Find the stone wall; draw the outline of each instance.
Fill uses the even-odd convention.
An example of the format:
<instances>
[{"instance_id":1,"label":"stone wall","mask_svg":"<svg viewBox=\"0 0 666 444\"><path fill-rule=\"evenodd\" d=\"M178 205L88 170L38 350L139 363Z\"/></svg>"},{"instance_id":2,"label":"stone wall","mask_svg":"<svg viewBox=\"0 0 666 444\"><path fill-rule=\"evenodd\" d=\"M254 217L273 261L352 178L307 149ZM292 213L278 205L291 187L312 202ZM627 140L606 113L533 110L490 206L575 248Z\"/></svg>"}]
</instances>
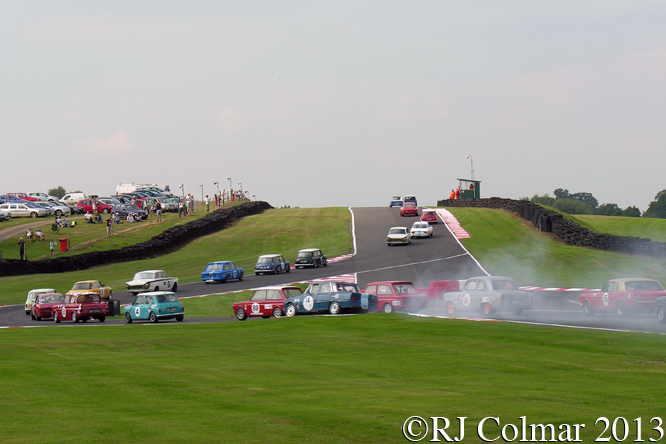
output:
<instances>
[{"instance_id":1,"label":"stone wall","mask_svg":"<svg viewBox=\"0 0 666 444\"><path fill-rule=\"evenodd\" d=\"M501 209L515 213L524 219L531 222L536 228L544 232L553 233L565 243L571 245L634 255L658 258L666 258L666 243L658 242L653 242L649 239L596 233L585 228L568 219L564 219L561 214L546 209L529 201L493 197L485 199L453 200L441 200L437 202L437 206L452 207L467 207Z\"/></svg>"},{"instance_id":2,"label":"stone wall","mask_svg":"<svg viewBox=\"0 0 666 444\"><path fill-rule=\"evenodd\" d=\"M113 250L83 253L79 255L36 261L0 260L0 277L32 274L57 273L88 269L94 267L116 263L153 258L177 250L195 239L222 230L235 220L249 215L258 214L272 207L268 203L261 201L252 201L228 208L216 210L212 213L199 219L168 229L145 242Z\"/></svg>"}]
</instances>

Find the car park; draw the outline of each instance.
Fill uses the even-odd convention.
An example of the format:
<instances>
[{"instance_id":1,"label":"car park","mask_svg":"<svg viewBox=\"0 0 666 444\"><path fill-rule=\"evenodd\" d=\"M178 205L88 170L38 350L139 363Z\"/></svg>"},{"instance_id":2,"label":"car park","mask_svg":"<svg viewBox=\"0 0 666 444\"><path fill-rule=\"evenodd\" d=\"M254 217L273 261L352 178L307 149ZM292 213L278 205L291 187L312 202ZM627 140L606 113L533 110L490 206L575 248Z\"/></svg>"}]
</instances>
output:
<instances>
[{"instance_id":1,"label":"car park","mask_svg":"<svg viewBox=\"0 0 666 444\"><path fill-rule=\"evenodd\" d=\"M434 209L422 209L421 214L421 221L431 223L429 224L434 224L438 223L437 215Z\"/></svg>"},{"instance_id":2,"label":"car park","mask_svg":"<svg viewBox=\"0 0 666 444\"><path fill-rule=\"evenodd\" d=\"M320 266L327 266L327 260L326 256L322 253L320 249L311 248L309 249L303 249L299 251L295 260L295 268L311 267L316 268Z\"/></svg>"},{"instance_id":3,"label":"car park","mask_svg":"<svg viewBox=\"0 0 666 444\"><path fill-rule=\"evenodd\" d=\"M97 199L83 199L78 202L76 206L81 207L87 212L93 213L95 210L99 213L103 213L107 214L111 212L113 208L113 205L106 204L102 202Z\"/></svg>"},{"instance_id":4,"label":"car park","mask_svg":"<svg viewBox=\"0 0 666 444\"><path fill-rule=\"evenodd\" d=\"M32 202L26 202L24 203L6 203L0 205L0 209L11 213L12 218L23 217L29 217L34 218L41 217L45 217L50 215L50 210L36 205Z\"/></svg>"},{"instance_id":5,"label":"car park","mask_svg":"<svg viewBox=\"0 0 666 444\"><path fill-rule=\"evenodd\" d=\"M49 201L53 202L58 201L58 197L49 195L44 193L29 193L29 196L32 197L36 198L41 201Z\"/></svg>"},{"instance_id":6,"label":"car park","mask_svg":"<svg viewBox=\"0 0 666 444\"><path fill-rule=\"evenodd\" d=\"M125 306L125 318L127 323L131 323L137 320L148 320L154 324L161 320L174 319L179 322L182 322L184 318L184 308L174 292L158 291L160 292L153 292L143 293L136 296L134 301L131 305Z\"/></svg>"},{"instance_id":7,"label":"car park","mask_svg":"<svg viewBox=\"0 0 666 444\"><path fill-rule=\"evenodd\" d=\"M9 210L4 210L0 209L0 221L4 221L8 220L12 218L11 212L7 211Z\"/></svg>"},{"instance_id":8,"label":"car park","mask_svg":"<svg viewBox=\"0 0 666 444\"><path fill-rule=\"evenodd\" d=\"M0 204L11 203L24 203L28 201L18 199L14 196L3 194L5 195L0 195Z\"/></svg>"},{"instance_id":9,"label":"car park","mask_svg":"<svg viewBox=\"0 0 666 444\"><path fill-rule=\"evenodd\" d=\"M387 238L387 246L398 245L406 245L411 243L411 236L409 230L405 227L392 227L389 231Z\"/></svg>"},{"instance_id":10,"label":"car park","mask_svg":"<svg viewBox=\"0 0 666 444\"><path fill-rule=\"evenodd\" d=\"M420 222L414 222L410 231L411 238L423 237L427 238L432 237L434 231L432 226L427 222L418 221Z\"/></svg>"},{"instance_id":11,"label":"car park","mask_svg":"<svg viewBox=\"0 0 666 444\"><path fill-rule=\"evenodd\" d=\"M387 313L395 311L418 311L426 308L428 304L428 299L426 295L419 293L413 284L407 281L380 281L368 284L364 290L364 293L374 295L378 298L377 303L376 311Z\"/></svg>"},{"instance_id":12,"label":"car park","mask_svg":"<svg viewBox=\"0 0 666 444\"><path fill-rule=\"evenodd\" d=\"M231 280L235 280L242 281L244 277L244 269L236 267L235 263L231 261L218 261L209 263L201 274L202 281L206 283L224 282L225 283Z\"/></svg>"},{"instance_id":13,"label":"car park","mask_svg":"<svg viewBox=\"0 0 666 444\"><path fill-rule=\"evenodd\" d=\"M95 293L99 295L103 299L112 299L112 288L105 286L97 280L89 280L87 281L82 281L76 282L73 286L71 290L66 293L66 296L68 296L79 293Z\"/></svg>"},{"instance_id":14,"label":"car park","mask_svg":"<svg viewBox=\"0 0 666 444\"><path fill-rule=\"evenodd\" d=\"M42 288L40 289L34 289L29 291L26 300L24 304L25 314L30 316L32 307L37 297L41 294L51 293L55 293L55 289L51 288Z\"/></svg>"},{"instance_id":15,"label":"car park","mask_svg":"<svg viewBox=\"0 0 666 444\"><path fill-rule=\"evenodd\" d=\"M173 292L177 291L178 285L178 278L169 277L165 271L161 270L147 270L145 271L137 272L134 276L132 280L126 283L126 290L134 295L144 292L159 291L164 291L168 290Z\"/></svg>"},{"instance_id":16,"label":"car park","mask_svg":"<svg viewBox=\"0 0 666 444\"><path fill-rule=\"evenodd\" d=\"M268 287L255 290L250 300L239 302L233 304L233 311L237 318L242 321L250 317L258 317L269 318L271 315L277 318L284 316L284 301L292 297L300 296L303 292L301 288L292 286L277 286L275 287Z\"/></svg>"},{"instance_id":17,"label":"car park","mask_svg":"<svg viewBox=\"0 0 666 444\"><path fill-rule=\"evenodd\" d=\"M130 213L134 216L139 216L142 220L146 220L149 216L147 212L141 209L134 205L126 204L117 205L112 208L112 214L116 215L121 219L125 220Z\"/></svg>"},{"instance_id":18,"label":"car park","mask_svg":"<svg viewBox=\"0 0 666 444\"><path fill-rule=\"evenodd\" d=\"M480 276L468 279L460 291L448 292L443 295L444 306L448 315L453 316L459 311L478 312L486 316L490 315L495 311L507 311L519 316L526 309L532 309L532 294L519 290L515 282L511 278L495 276Z\"/></svg>"},{"instance_id":19,"label":"car park","mask_svg":"<svg viewBox=\"0 0 666 444\"><path fill-rule=\"evenodd\" d=\"M64 303L64 297L59 293L46 293L38 295L31 309L31 316L32 320L40 321L45 318L53 318L53 308Z\"/></svg>"},{"instance_id":20,"label":"car park","mask_svg":"<svg viewBox=\"0 0 666 444\"><path fill-rule=\"evenodd\" d=\"M660 297L666 296L666 292L659 282L653 279L635 278L622 278L609 280L599 292L585 293L581 294L580 299L584 313L589 316L593 316L596 312L605 313L614 312L623 316L633 313L653 313L656 309L656 299Z\"/></svg>"},{"instance_id":21,"label":"car park","mask_svg":"<svg viewBox=\"0 0 666 444\"><path fill-rule=\"evenodd\" d=\"M361 312L374 311L377 306L377 298L370 294L362 293L357 285L353 283L343 282L326 281L311 283L303 294L286 299L283 304L285 314L290 317L299 314L321 313L324 312L331 314L339 314L343 312Z\"/></svg>"},{"instance_id":22,"label":"car park","mask_svg":"<svg viewBox=\"0 0 666 444\"><path fill-rule=\"evenodd\" d=\"M82 293L66 294L64 303L53 306L52 310L53 314L53 318L56 323L60 323L61 321L86 322L91 319L96 319L104 323L107 315L108 317L110 313L108 302L101 299L99 294L91 292L80 292Z\"/></svg>"},{"instance_id":23,"label":"car park","mask_svg":"<svg viewBox=\"0 0 666 444\"><path fill-rule=\"evenodd\" d=\"M402 217L407 216L419 216L418 209L416 203L410 202L404 202L401 208L400 212Z\"/></svg>"},{"instance_id":24,"label":"car park","mask_svg":"<svg viewBox=\"0 0 666 444\"><path fill-rule=\"evenodd\" d=\"M390 202L389 207L391 208L395 206L401 207L403 203L402 198L401 196L392 196Z\"/></svg>"},{"instance_id":25,"label":"car park","mask_svg":"<svg viewBox=\"0 0 666 444\"><path fill-rule=\"evenodd\" d=\"M255 266L255 274L260 275L266 273L276 274L280 272L290 273L290 262L284 259L284 257L280 254L267 254L259 257Z\"/></svg>"},{"instance_id":26,"label":"car park","mask_svg":"<svg viewBox=\"0 0 666 444\"><path fill-rule=\"evenodd\" d=\"M101 202L105 204L113 206L120 205L121 203L120 201L114 198L110 197L98 197L97 199Z\"/></svg>"},{"instance_id":27,"label":"car park","mask_svg":"<svg viewBox=\"0 0 666 444\"><path fill-rule=\"evenodd\" d=\"M7 195L12 197L18 200L29 201L33 202L42 200L40 199L29 195L25 193L7 193Z\"/></svg>"},{"instance_id":28,"label":"car park","mask_svg":"<svg viewBox=\"0 0 666 444\"><path fill-rule=\"evenodd\" d=\"M51 215L60 216L67 216L71 215L72 211L70 206L58 202L58 203L50 201L40 201L33 204L49 209Z\"/></svg>"},{"instance_id":29,"label":"car park","mask_svg":"<svg viewBox=\"0 0 666 444\"><path fill-rule=\"evenodd\" d=\"M70 193L66 194L63 198L59 200L60 202L65 203L69 205L76 205L80 200L88 198L87 197L84 193L80 192L73 192L75 193Z\"/></svg>"}]
</instances>

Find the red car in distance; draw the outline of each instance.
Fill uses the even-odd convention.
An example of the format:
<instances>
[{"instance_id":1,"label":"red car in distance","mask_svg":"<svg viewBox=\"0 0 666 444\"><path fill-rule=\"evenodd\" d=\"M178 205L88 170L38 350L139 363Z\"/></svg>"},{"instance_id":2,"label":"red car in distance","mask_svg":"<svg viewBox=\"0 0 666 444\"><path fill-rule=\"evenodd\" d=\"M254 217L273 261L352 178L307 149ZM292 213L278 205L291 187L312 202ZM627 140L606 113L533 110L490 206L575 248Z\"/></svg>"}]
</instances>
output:
<instances>
[{"instance_id":1,"label":"red car in distance","mask_svg":"<svg viewBox=\"0 0 666 444\"><path fill-rule=\"evenodd\" d=\"M404 202L400 210L401 216L419 216L418 209L416 203L410 202Z\"/></svg>"},{"instance_id":2,"label":"red car in distance","mask_svg":"<svg viewBox=\"0 0 666 444\"><path fill-rule=\"evenodd\" d=\"M93 213L93 200L96 204L97 212L106 214L112 212L113 206L102 202L96 199L83 199L79 200L76 206L83 208L85 212Z\"/></svg>"},{"instance_id":3,"label":"red car in distance","mask_svg":"<svg viewBox=\"0 0 666 444\"><path fill-rule=\"evenodd\" d=\"M238 302L233 305L233 310L237 318L242 321L250 317L255 317L260 316L268 319L271 315L277 318L284 316L283 303L286 299L291 297L300 296L303 292L300 287L286 286L279 286L277 287L268 287L256 290L249 301Z\"/></svg>"},{"instance_id":4,"label":"red car in distance","mask_svg":"<svg viewBox=\"0 0 666 444\"><path fill-rule=\"evenodd\" d=\"M39 201L39 199L35 197L30 196L25 193L7 193L7 196L26 201Z\"/></svg>"},{"instance_id":5,"label":"red car in distance","mask_svg":"<svg viewBox=\"0 0 666 444\"><path fill-rule=\"evenodd\" d=\"M428 222L431 224L435 224L438 223L437 216L434 209L423 209L421 212L421 221Z\"/></svg>"},{"instance_id":6,"label":"red car in distance","mask_svg":"<svg viewBox=\"0 0 666 444\"><path fill-rule=\"evenodd\" d=\"M53 318L53 307L58 306L64 303L64 299L62 295L58 293L46 293L38 295L31 309L31 316L32 320L40 321L44 318Z\"/></svg>"},{"instance_id":7,"label":"red car in distance","mask_svg":"<svg viewBox=\"0 0 666 444\"><path fill-rule=\"evenodd\" d=\"M376 295L378 299L377 310L379 312L390 313L394 311L418 311L427 307L428 303L428 296L419 293L412 283L407 281L384 281L380 282L375 282L368 284L363 292L372 295Z\"/></svg>"},{"instance_id":8,"label":"red car in distance","mask_svg":"<svg viewBox=\"0 0 666 444\"><path fill-rule=\"evenodd\" d=\"M53 318L57 324L63 321L86 322L90 319L97 319L101 322L104 322L106 317L110 314L109 305L106 300L103 301L97 293L88 292L86 293L78 293L66 295L64 303L57 305L52 308L53 312Z\"/></svg>"},{"instance_id":9,"label":"red car in distance","mask_svg":"<svg viewBox=\"0 0 666 444\"><path fill-rule=\"evenodd\" d=\"M597 312L607 312L616 313L622 316L626 316L631 313L653 313L656 309L656 298L666 296L666 292L659 282L653 279L633 278L622 278L618 279L609 280L599 292L591 293L583 293L580 297L580 303L582 304L584 313L589 316L593 316Z\"/></svg>"}]
</instances>

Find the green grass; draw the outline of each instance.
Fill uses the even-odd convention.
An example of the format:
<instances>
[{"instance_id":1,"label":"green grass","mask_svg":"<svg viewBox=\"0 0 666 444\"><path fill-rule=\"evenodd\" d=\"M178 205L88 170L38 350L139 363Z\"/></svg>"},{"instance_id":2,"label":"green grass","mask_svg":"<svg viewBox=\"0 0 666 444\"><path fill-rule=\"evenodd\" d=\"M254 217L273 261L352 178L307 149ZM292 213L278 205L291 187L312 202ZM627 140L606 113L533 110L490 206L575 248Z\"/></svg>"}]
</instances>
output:
<instances>
[{"instance_id":1,"label":"green grass","mask_svg":"<svg viewBox=\"0 0 666 444\"><path fill-rule=\"evenodd\" d=\"M472 208L448 208L458 219L462 225L471 234L471 239L463 239L463 243L491 274L513 277L519 285L566 287L587 287L598 288L611 278L624 277L643 277L656 279L666 285L666 260L651 259L564 245L551 236L542 233L518 217L504 211Z\"/></svg>"},{"instance_id":2,"label":"green grass","mask_svg":"<svg viewBox=\"0 0 666 444\"><path fill-rule=\"evenodd\" d=\"M347 208L303 208L298 209L276 209L242 219L233 227L196 240L176 252L149 260L129 262L69 273L20 276L0 279L0 305L23 303L29 290L35 288L53 288L64 294L77 280L98 279L113 288L124 290L124 283L132 278L135 272L148 269L165 269L171 276L179 278L180 283L199 281L201 273L208 262L219 260L233 260L248 273L253 273L257 257L262 254L279 253L293 261L299 249L311 247L320 248L329 258L348 253L353 249L349 228L350 216Z\"/></svg>"},{"instance_id":3,"label":"green grass","mask_svg":"<svg viewBox=\"0 0 666 444\"><path fill-rule=\"evenodd\" d=\"M519 416L527 416L528 422L562 424L586 423L582 436L584 442L592 442L603 430L593 423L599 416L643 418L643 439L657 436L646 423L654 416L662 416L666 388L656 382L666 373L666 338L660 335L604 332L500 323L412 318L404 315L378 315L323 317L308 316L220 324L50 328L5 330L0 333L2 398L0 423L3 443L101 442L106 443L297 443L368 443L405 442L400 426L409 416L467 416L465 442L479 442L475 427L481 418L498 415L502 423L519 423ZM488 436L497 436L499 431L487 426Z\"/></svg>"},{"instance_id":4,"label":"green grass","mask_svg":"<svg viewBox=\"0 0 666 444\"><path fill-rule=\"evenodd\" d=\"M666 219L648 218L615 217L607 216L585 215L575 215L575 221L579 224L597 233L646 238L659 242L666 242Z\"/></svg>"}]
</instances>

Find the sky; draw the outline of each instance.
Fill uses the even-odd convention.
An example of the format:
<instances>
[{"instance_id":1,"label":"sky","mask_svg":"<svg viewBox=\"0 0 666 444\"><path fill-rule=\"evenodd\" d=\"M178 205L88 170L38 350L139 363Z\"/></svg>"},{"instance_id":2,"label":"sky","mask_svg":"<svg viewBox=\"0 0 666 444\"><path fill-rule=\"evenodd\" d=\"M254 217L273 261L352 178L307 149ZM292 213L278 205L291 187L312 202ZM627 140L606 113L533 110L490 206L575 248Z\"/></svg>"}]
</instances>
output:
<instances>
[{"instance_id":1,"label":"sky","mask_svg":"<svg viewBox=\"0 0 666 444\"><path fill-rule=\"evenodd\" d=\"M276 207L387 206L392 195L414 194L426 206L448 197L458 178L474 178L481 181L481 196L518 198L565 188L572 192L591 192L600 202L645 208L658 192L666 187L666 2L660 1L383 1L126 1L61 1L0 2L0 151L3 155L0 192L44 192L57 186L99 195L113 195L118 183L153 183L201 196L217 189L241 188Z\"/></svg>"}]
</instances>

